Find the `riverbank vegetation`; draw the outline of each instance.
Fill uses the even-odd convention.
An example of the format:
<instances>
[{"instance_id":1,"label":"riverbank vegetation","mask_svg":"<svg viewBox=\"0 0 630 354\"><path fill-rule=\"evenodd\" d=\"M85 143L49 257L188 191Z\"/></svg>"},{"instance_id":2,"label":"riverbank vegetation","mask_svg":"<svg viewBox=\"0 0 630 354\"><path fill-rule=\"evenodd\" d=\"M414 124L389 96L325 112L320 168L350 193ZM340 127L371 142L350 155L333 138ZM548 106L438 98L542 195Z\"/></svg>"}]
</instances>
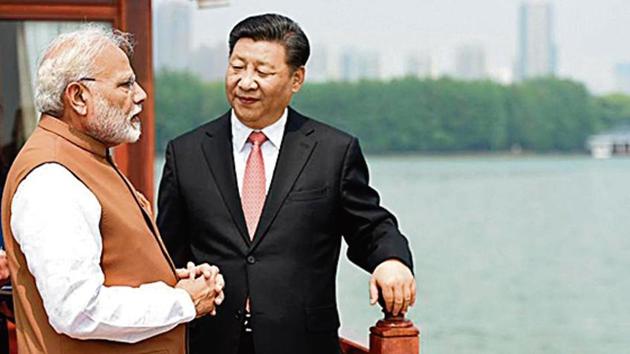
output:
<instances>
[{"instance_id":1,"label":"riverbank vegetation","mask_svg":"<svg viewBox=\"0 0 630 354\"><path fill-rule=\"evenodd\" d=\"M371 153L425 152L498 152L517 151L540 152L584 152L587 137L592 134L630 124L630 96L622 95L597 96L590 94L583 84L575 81L550 78L532 80L505 86L491 81L461 81L445 78L435 80L410 78L386 81L307 83L295 97L292 106L302 113L337 127L359 137L365 150ZM225 98L223 83L206 83L190 73L162 72L156 76L156 142L158 153L162 153L168 140L224 113L229 107Z\"/></svg>"}]
</instances>

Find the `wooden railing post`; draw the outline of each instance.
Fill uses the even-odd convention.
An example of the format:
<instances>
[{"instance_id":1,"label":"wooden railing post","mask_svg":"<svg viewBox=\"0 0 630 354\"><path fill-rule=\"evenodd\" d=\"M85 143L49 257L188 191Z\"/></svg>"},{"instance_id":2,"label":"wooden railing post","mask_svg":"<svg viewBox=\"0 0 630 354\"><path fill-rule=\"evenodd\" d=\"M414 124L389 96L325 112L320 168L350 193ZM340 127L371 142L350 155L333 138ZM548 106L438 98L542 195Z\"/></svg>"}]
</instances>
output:
<instances>
[{"instance_id":1,"label":"wooden railing post","mask_svg":"<svg viewBox=\"0 0 630 354\"><path fill-rule=\"evenodd\" d=\"M378 301L384 314L384 318L376 323L376 325L370 328L370 338L369 349L362 346L352 341L342 338L340 340L340 347L343 354L420 354L421 350L420 345L420 330L415 326L411 320L406 319L404 313L394 316L386 310L385 303L381 294Z\"/></svg>"},{"instance_id":2,"label":"wooden railing post","mask_svg":"<svg viewBox=\"0 0 630 354\"><path fill-rule=\"evenodd\" d=\"M370 328L370 343L369 354L420 354L420 332L411 321L405 318L404 314L394 316L388 313L383 309L385 316L383 320L379 320L376 325Z\"/></svg>"}]
</instances>

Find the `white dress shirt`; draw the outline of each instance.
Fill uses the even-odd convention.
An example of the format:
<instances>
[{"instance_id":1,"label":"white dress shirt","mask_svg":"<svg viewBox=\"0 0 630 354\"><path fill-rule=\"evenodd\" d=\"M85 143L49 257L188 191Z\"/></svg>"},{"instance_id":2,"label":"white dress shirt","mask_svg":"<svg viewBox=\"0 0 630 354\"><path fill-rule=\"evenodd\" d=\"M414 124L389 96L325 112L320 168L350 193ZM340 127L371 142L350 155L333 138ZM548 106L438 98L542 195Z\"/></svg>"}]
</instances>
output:
<instances>
[{"instance_id":1,"label":"white dress shirt","mask_svg":"<svg viewBox=\"0 0 630 354\"><path fill-rule=\"evenodd\" d=\"M47 163L36 168L20 183L11 204L11 229L16 240L25 256L28 268L34 277L51 325L57 332L79 339L103 339L121 342L134 343L170 330L180 324L195 319L196 312L192 299L185 290L173 288L162 282L148 283L136 288L121 286L104 286L104 273L100 266L102 243L100 231L101 206L93 193L65 167L55 163Z\"/></svg>"},{"instance_id":2,"label":"white dress shirt","mask_svg":"<svg viewBox=\"0 0 630 354\"><path fill-rule=\"evenodd\" d=\"M271 125L266 127L260 131L269 139L262 144L261 149L264 163L266 188L266 192L268 193L283 137L289 109L285 109L280 119ZM232 139L234 163L239 192L242 196L244 173L248 157L252 149L253 144L247 141L249 136L254 130L244 125L236 116L233 109L231 115L231 121Z\"/></svg>"}]
</instances>

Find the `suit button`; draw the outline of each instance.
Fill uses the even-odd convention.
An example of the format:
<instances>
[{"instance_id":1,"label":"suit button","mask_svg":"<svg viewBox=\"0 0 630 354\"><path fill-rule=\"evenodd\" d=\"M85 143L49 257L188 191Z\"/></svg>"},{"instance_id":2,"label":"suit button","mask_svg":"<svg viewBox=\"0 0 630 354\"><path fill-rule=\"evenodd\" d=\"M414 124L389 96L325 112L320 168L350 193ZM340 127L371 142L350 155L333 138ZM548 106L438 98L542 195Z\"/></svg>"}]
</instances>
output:
<instances>
[{"instance_id":1,"label":"suit button","mask_svg":"<svg viewBox=\"0 0 630 354\"><path fill-rule=\"evenodd\" d=\"M247 263L252 264L256 263L256 260L254 256L248 256L247 259Z\"/></svg>"}]
</instances>

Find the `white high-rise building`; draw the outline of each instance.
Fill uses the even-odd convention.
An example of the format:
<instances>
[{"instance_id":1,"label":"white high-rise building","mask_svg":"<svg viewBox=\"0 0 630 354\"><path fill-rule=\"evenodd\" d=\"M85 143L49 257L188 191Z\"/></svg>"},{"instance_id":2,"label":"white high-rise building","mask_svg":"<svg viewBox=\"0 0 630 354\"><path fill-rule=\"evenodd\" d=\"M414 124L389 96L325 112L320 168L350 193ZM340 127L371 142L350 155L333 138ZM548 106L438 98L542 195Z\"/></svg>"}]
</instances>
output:
<instances>
[{"instance_id":1,"label":"white high-rise building","mask_svg":"<svg viewBox=\"0 0 630 354\"><path fill-rule=\"evenodd\" d=\"M457 48L455 59L455 68L454 77L465 80L479 80L487 78L486 57L485 50L481 45L471 44L467 44Z\"/></svg>"},{"instance_id":2,"label":"white high-rise building","mask_svg":"<svg viewBox=\"0 0 630 354\"><path fill-rule=\"evenodd\" d=\"M191 28L192 12L194 3L187 0L169 0L158 3L155 25L156 50L155 59L155 68L159 70L161 69L178 70L187 70L190 64L191 52Z\"/></svg>"},{"instance_id":3,"label":"white high-rise building","mask_svg":"<svg viewBox=\"0 0 630 354\"><path fill-rule=\"evenodd\" d=\"M311 54L306 65L306 73L308 81L313 82L321 82L333 79L332 78L331 68L330 61L330 57L328 49L325 45L321 44L314 44L311 48Z\"/></svg>"},{"instance_id":4,"label":"white high-rise building","mask_svg":"<svg viewBox=\"0 0 630 354\"><path fill-rule=\"evenodd\" d=\"M228 60L228 44L220 42L212 46L203 45L191 52L190 66L189 64L190 70L203 80L209 82L224 81Z\"/></svg>"},{"instance_id":5,"label":"white high-rise building","mask_svg":"<svg viewBox=\"0 0 630 354\"><path fill-rule=\"evenodd\" d=\"M430 55L426 53L410 53L406 58L404 64L404 75L409 77L424 78L428 78L432 77L433 69L432 60Z\"/></svg>"},{"instance_id":6,"label":"white high-rise building","mask_svg":"<svg viewBox=\"0 0 630 354\"><path fill-rule=\"evenodd\" d=\"M556 59L557 55L553 32L553 10L551 4L544 1L529 1L521 5L519 15L519 39L515 77L521 80L535 77L548 76L553 76L556 71Z\"/></svg>"},{"instance_id":7,"label":"white high-rise building","mask_svg":"<svg viewBox=\"0 0 630 354\"><path fill-rule=\"evenodd\" d=\"M378 52L367 50L360 50L352 48L345 48L342 52L340 59L340 78L344 81L355 81L363 79L380 79L381 75L380 60Z\"/></svg>"}]
</instances>

